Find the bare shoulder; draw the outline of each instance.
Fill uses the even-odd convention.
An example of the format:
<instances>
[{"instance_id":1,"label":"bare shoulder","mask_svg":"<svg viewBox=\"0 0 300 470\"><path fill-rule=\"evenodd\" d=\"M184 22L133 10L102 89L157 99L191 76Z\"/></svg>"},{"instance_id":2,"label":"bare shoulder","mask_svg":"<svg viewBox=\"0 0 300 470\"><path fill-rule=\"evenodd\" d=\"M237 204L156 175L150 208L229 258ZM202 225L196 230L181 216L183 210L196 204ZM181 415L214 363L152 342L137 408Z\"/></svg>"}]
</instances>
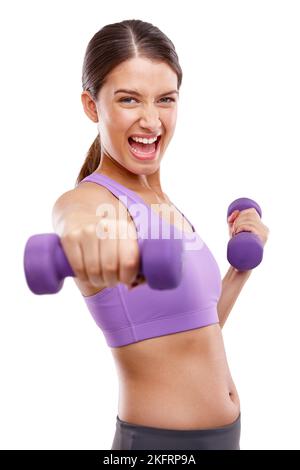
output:
<instances>
[{"instance_id":1,"label":"bare shoulder","mask_svg":"<svg viewBox=\"0 0 300 470\"><path fill-rule=\"evenodd\" d=\"M57 199L56 203L63 202L80 202L90 204L94 204L100 201L105 201L113 202L116 198L107 188L98 184L91 182L83 182L74 188L64 193Z\"/></svg>"},{"instance_id":2,"label":"bare shoulder","mask_svg":"<svg viewBox=\"0 0 300 470\"><path fill-rule=\"evenodd\" d=\"M53 223L68 211L85 210L95 212L100 204L109 204L113 209L117 210L119 200L112 192L105 187L92 182L83 182L74 188L63 193L57 198L53 206L52 213Z\"/></svg>"},{"instance_id":3,"label":"bare shoulder","mask_svg":"<svg viewBox=\"0 0 300 470\"><path fill-rule=\"evenodd\" d=\"M108 218L114 218L132 220L127 208L120 202L119 198L112 193L109 189L96 183L90 182L83 182L77 186L73 191L77 191L75 198L77 198L85 204L88 204L95 212L97 209L99 216L101 208L105 212ZM119 210L122 208L124 210Z\"/></svg>"}]
</instances>

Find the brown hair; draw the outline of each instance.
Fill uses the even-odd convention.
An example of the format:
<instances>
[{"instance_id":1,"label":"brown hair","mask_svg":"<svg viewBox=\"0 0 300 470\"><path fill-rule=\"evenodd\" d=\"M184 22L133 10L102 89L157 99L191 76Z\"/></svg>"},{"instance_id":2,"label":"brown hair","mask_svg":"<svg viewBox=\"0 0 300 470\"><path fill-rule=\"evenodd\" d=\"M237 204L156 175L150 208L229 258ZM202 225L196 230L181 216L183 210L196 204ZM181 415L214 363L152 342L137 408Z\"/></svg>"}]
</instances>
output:
<instances>
[{"instance_id":1,"label":"brown hair","mask_svg":"<svg viewBox=\"0 0 300 470\"><path fill-rule=\"evenodd\" d=\"M129 59L137 57L146 58L167 63L174 71L177 75L178 79L178 89L180 88L182 80L182 70L179 64L178 57L173 42L163 33L156 27L150 23L134 19L106 25L101 29L92 37L87 46L83 63L82 74L82 83L83 91L88 90L93 100L96 101L98 93L105 82L106 77L116 66ZM88 151L87 155L77 178L76 184L97 169L101 159L101 150L100 135L98 134Z\"/></svg>"}]
</instances>

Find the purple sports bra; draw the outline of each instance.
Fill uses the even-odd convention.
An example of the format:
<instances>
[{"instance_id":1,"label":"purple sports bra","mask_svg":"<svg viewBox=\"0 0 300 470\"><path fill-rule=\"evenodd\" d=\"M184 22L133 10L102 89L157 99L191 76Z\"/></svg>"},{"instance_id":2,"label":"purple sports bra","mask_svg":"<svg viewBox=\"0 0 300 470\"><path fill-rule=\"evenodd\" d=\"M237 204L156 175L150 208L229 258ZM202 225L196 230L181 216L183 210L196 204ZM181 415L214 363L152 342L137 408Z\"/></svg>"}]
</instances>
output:
<instances>
[{"instance_id":1,"label":"purple sports bra","mask_svg":"<svg viewBox=\"0 0 300 470\"><path fill-rule=\"evenodd\" d=\"M192 223L193 233L179 231L184 243L182 278L178 287L166 290L154 290L146 283L137 286L129 291L124 284L120 283L113 287L108 287L93 295L83 297L86 304L95 321L104 334L108 346L117 347L151 338L202 327L219 322L217 310L217 304L221 294L222 282L219 268L210 250L197 233ZM138 238L145 236L148 230L158 224L168 225L167 221L162 218L160 214L155 211L136 193L106 176L94 172L79 183L92 182L105 187L125 204L135 224ZM137 204L144 209L148 216L147 224L143 224L139 216L137 224Z\"/></svg>"}]
</instances>

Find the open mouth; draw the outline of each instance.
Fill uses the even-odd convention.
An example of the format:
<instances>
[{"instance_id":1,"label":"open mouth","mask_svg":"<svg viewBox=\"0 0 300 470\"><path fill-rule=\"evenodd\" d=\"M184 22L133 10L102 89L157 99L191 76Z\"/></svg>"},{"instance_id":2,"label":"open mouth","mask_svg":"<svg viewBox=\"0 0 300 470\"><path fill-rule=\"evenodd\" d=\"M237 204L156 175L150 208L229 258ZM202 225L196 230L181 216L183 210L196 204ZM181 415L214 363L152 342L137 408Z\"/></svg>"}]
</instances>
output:
<instances>
[{"instance_id":1,"label":"open mouth","mask_svg":"<svg viewBox=\"0 0 300 470\"><path fill-rule=\"evenodd\" d=\"M160 135L156 138L158 139L154 142L155 146L155 150L157 150L157 148L161 139L161 135ZM130 136L128 139L129 144L132 146L133 144L137 144ZM142 146L144 150L147 150L147 146L148 147L152 144L144 144L138 143L138 144Z\"/></svg>"}]
</instances>

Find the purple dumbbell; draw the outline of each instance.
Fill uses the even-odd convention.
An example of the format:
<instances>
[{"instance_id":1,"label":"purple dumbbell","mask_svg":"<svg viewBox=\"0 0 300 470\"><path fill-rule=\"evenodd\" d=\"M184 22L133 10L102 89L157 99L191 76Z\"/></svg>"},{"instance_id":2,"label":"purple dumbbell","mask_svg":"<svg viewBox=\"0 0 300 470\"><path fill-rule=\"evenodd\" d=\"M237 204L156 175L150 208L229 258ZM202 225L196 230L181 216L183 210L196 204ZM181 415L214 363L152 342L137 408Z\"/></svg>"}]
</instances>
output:
<instances>
[{"instance_id":1,"label":"purple dumbbell","mask_svg":"<svg viewBox=\"0 0 300 470\"><path fill-rule=\"evenodd\" d=\"M227 248L227 259L231 265L240 271L244 271L252 269L259 265L263 257L263 245L260 239L256 234L246 231L242 231L233 236L228 243ZM236 210L242 211L246 209L253 208L257 211L260 217L262 217L262 212L260 206L254 201L248 198L239 198L232 202L228 208L227 214L227 218Z\"/></svg>"},{"instance_id":2,"label":"purple dumbbell","mask_svg":"<svg viewBox=\"0 0 300 470\"><path fill-rule=\"evenodd\" d=\"M56 293L62 288L65 277L70 276L74 277L74 273L65 255L58 235L50 233L48 234L39 234L31 236L26 243L24 254L24 265L25 275L28 286L33 293L38 294L51 294ZM142 255L140 258L139 275L145 276L146 281L151 288L161 290L174 288L178 286L181 280L182 274L182 263L183 241L181 238L176 238L154 239L148 238L142 239L138 238L139 251Z\"/></svg>"}]
</instances>

